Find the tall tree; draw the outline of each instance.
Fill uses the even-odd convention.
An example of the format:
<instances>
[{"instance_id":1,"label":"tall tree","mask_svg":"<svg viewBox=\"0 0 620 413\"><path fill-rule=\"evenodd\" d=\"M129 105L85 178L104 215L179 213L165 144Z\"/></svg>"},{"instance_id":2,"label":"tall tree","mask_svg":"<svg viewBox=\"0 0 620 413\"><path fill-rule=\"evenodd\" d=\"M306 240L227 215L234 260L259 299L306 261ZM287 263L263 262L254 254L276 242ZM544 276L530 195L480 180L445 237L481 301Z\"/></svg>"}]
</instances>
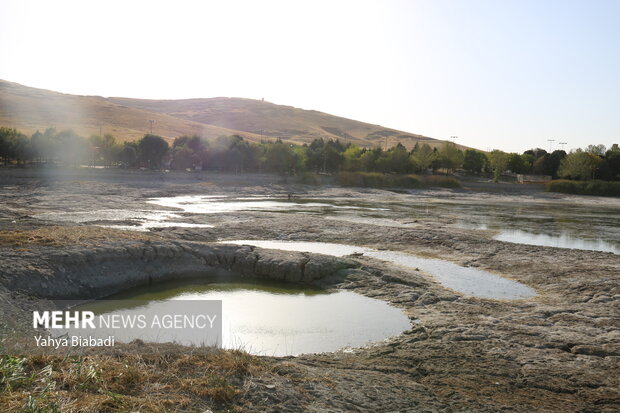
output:
<instances>
[{"instance_id":1,"label":"tall tree","mask_svg":"<svg viewBox=\"0 0 620 413\"><path fill-rule=\"evenodd\" d=\"M559 176L569 178L586 180L592 178L596 170L601 164L604 161L598 156L578 149L570 153L561 161L558 173Z\"/></svg>"},{"instance_id":2,"label":"tall tree","mask_svg":"<svg viewBox=\"0 0 620 413\"><path fill-rule=\"evenodd\" d=\"M431 166L433 162L437 156L435 151L428 144L424 143L416 150L415 147L411 155L414 163L421 172L426 172Z\"/></svg>"},{"instance_id":3,"label":"tall tree","mask_svg":"<svg viewBox=\"0 0 620 413\"><path fill-rule=\"evenodd\" d=\"M150 134L146 134L140 141L138 145L138 149L139 159L143 162L150 168L158 168L161 166L162 160L168 151L169 147L168 143L160 136Z\"/></svg>"},{"instance_id":4,"label":"tall tree","mask_svg":"<svg viewBox=\"0 0 620 413\"><path fill-rule=\"evenodd\" d=\"M455 170L461 166L463 161L463 152L452 142L445 142L440 148L438 152L439 164L441 167L445 168L448 173Z\"/></svg>"},{"instance_id":5,"label":"tall tree","mask_svg":"<svg viewBox=\"0 0 620 413\"><path fill-rule=\"evenodd\" d=\"M505 172L508 166L509 158L508 154L500 150L494 150L488 155L489 164L492 169L493 173L493 178L494 182L498 182L500 177L503 172Z\"/></svg>"},{"instance_id":6,"label":"tall tree","mask_svg":"<svg viewBox=\"0 0 620 413\"><path fill-rule=\"evenodd\" d=\"M487 159L486 155L482 152L472 149L467 149L464 154L463 167L465 170L476 174L481 172L487 163Z\"/></svg>"}]
</instances>

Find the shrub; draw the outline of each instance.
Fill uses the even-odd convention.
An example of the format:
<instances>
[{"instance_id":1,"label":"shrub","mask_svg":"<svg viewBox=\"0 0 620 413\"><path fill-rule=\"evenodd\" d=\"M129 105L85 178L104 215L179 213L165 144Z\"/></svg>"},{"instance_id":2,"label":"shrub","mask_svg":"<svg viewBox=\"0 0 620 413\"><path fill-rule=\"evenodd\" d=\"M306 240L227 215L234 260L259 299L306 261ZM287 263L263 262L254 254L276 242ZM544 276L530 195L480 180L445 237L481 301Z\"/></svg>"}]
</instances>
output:
<instances>
[{"instance_id":1,"label":"shrub","mask_svg":"<svg viewBox=\"0 0 620 413\"><path fill-rule=\"evenodd\" d=\"M342 186L359 187L388 188L392 188L396 187L403 188L447 187L448 188L455 188L460 187L460 183L454 177L446 176L432 176L404 175L398 174L394 175L369 172L341 172L336 177L337 184Z\"/></svg>"},{"instance_id":2,"label":"shrub","mask_svg":"<svg viewBox=\"0 0 620 413\"><path fill-rule=\"evenodd\" d=\"M572 194L587 195L610 196L620 196L620 182L614 182L598 180L581 181L559 180L554 180L546 183L545 188L547 192L556 192Z\"/></svg>"},{"instance_id":3,"label":"shrub","mask_svg":"<svg viewBox=\"0 0 620 413\"><path fill-rule=\"evenodd\" d=\"M454 188L458 188L461 186L459 182L456 178L449 176L435 175L432 175L424 177L424 186L429 187L437 187Z\"/></svg>"},{"instance_id":4,"label":"shrub","mask_svg":"<svg viewBox=\"0 0 620 413\"><path fill-rule=\"evenodd\" d=\"M317 174L309 172L305 172L299 177L299 181L301 184L310 185L318 185L320 181L319 180Z\"/></svg>"},{"instance_id":5,"label":"shrub","mask_svg":"<svg viewBox=\"0 0 620 413\"><path fill-rule=\"evenodd\" d=\"M422 181L420 177L415 175L396 175L392 177L392 186L400 187L405 188L419 188L424 186Z\"/></svg>"}]
</instances>

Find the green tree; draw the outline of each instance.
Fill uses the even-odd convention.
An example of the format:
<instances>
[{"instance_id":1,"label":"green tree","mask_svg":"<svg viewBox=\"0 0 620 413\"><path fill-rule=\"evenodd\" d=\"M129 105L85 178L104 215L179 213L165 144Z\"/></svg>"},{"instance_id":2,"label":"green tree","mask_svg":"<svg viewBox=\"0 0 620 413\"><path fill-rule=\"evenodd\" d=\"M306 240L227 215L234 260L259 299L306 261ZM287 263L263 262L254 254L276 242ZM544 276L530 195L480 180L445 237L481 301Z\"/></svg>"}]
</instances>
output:
<instances>
[{"instance_id":1,"label":"green tree","mask_svg":"<svg viewBox=\"0 0 620 413\"><path fill-rule=\"evenodd\" d=\"M114 161L116 161L119 157L120 151L122 150L122 146L116 143L116 140L113 135L109 134L105 134L102 141L102 146L100 151L103 159L107 167L111 167Z\"/></svg>"},{"instance_id":2,"label":"green tree","mask_svg":"<svg viewBox=\"0 0 620 413\"><path fill-rule=\"evenodd\" d=\"M501 175L506 170L508 166L509 158L508 154L500 150L494 150L488 155L489 164L492 169L493 173L493 178L494 182L498 182Z\"/></svg>"},{"instance_id":3,"label":"green tree","mask_svg":"<svg viewBox=\"0 0 620 413\"><path fill-rule=\"evenodd\" d=\"M365 150L360 157L360 162L362 170L368 172L373 172L377 170L376 163L382 152L381 148L376 148L372 150Z\"/></svg>"},{"instance_id":4,"label":"green tree","mask_svg":"<svg viewBox=\"0 0 620 413\"><path fill-rule=\"evenodd\" d=\"M179 170L192 169L199 159L196 153L188 145L176 146L175 148L174 144L172 150L173 160L171 166L172 169Z\"/></svg>"},{"instance_id":5,"label":"green tree","mask_svg":"<svg viewBox=\"0 0 620 413\"><path fill-rule=\"evenodd\" d=\"M430 168L437 157L436 153L429 145L425 143L414 149L411 154L412 161L421 172L425 172Z\"/></svg>"},{"instance_id":6,"label":"green tree","mask_svg":"<svg viewBox=\"0 0 620 413\"><path fill-rule=\"evenodd\" d=\"M488 161L486 155L482 152L472 149L467 149L464 154L463 167L466 171L477 174L481 172L487 163Z\"/></svg>"},{"instance_id":7,"label":"green tree","mask_svg":"<svg viewBox=\"0 0 620 413\"><path fill-rule=\"evenodd\" d=\"M609 179L614 180L620 180L620 149L616 143L605 153L605 160L606 168L609 174Z\"/></svg>"},{"instance_id":8,"label":"green tree","mask_svg":"<svg viewBox=\"0 0 620 413\"><path fill-rule=\"evenodd\" d=\"M558 172L561 162L567 155L564 150L556 150L551 153L545 160L544 169L544 174L551 176L555 178L558 177Z\"/></svg>"},{"instance_id":9,"label":"green tree","mask_svg":"<svg viewBox=\"0 0 620 413\"><path fill-rule=\"evenodd\" d=\"M364 152L360 147L354 144L350 144L343 154L344 159L343 166L344 170L353 172L362 170L363 168L362 163L360 158Z\"/></svg>"},{"instance_id":10,"label":"green tree","mask_svg":"<svg viewBox=\"0 0 620 413\"><path fill-rule=\"evenodd\" d=\"M592 179L596 170L603 162L602 158L591 153L585 152L579 149L570 153L561 161L558 174L561 177L586 180L588 179Z\"/></svg>"},{"instance_id":11,"label":"green tree","mask_svg":"<svg viewBox=\"0 0 620 413\"><path fill-rule=\"evenodd\" d=\"M295 166L295 155L289 145L285 144L280 140L275 143L269 145L265 155L265 165L267 170L284 175L291 173Z\"/></svg>"},{"instance_id":12,"label":"green tree","mask_svg":"<svg viewBox=\"0 0 620 413\"><path fill-rule=\"evenodd\" d=\"M341 168L344 161L343 153L345 149L339 140L331 140L326 143L324 149L324 164L325 172L333 173L339 172Z\"/></svg>"},{"instance_id":13,"label":"green tree","mask_svg":"<svg viewBox=\"0 0 620 413\"><path fill-rule=\"evenodd\" d=\"M390 150L391 166L391 172L400 173L407 173L411 171L412 164L409 158L409 154L405 147L400 143L399 143Z\"/></svg>"},{"instance_id":14,"label":"green tree","mask_svg":"<svg viewBox=\"0 0 620 413\"><path fill-rule=\"evenodd\" d=\"M508 156L508 162L507 169L514 173L521 174L527 173L529 169L528 165L525 158L521 155L517 153L510 153Z\"/></svg>"},{"instance_id":15,"label":"green tree","mask_svg":"<svg viewBox=\"0 0 620 413\"><path fill-rule=\"evenodd\" d=\"M293 150L295 157L295 164L294 169L295 173L300 173L305 171L307 160L307 156L308 148L305 144L304 146L293 146Z\"/></svg>"},{"instance_id":16,"label":"green tree","mask_svg":"<svg viewBox=\"0 0 620 413\"><path fill-rule=\"evenodd\" d=\"M56 133L52 139L52 157L67 165L72 165L76 167L83 161L88 159L89 151L89 146L87 141L72 130L68 129Z\"/></svg>"},{"instance_id":17,"label":"green tree","mask_svg":"<svg viewBox=\"0 0 620 413\"><path fill-rule=\"evenodd\" d=\"M597 145L592 145L592 144L587 146L584 150L587 153L594 155L600 156L604 156L606 149L605 145L601 144Z\"/></svg>"},{"instance_id":18,"label":"green tree","mask_svg":"<svg viewBox=\"0 0 620 413\"><path fill-rule=\"evenodd\" d=\"M128 167L133 167L137 165L138 159L138 146L136 142L125 142L119 154L119 160L123 166Z\"/></svg>"},{"instance_id":19,"label":"green tree","mask_svg":"<svg viewBox=\"0 0 620 413\"><path fill-rule=\"evenodd\" d=\"M445 142L438 151L438 156L439 166L445 168L448 173L455 170L461 166L463 161L463 152L452 142Z\"/></svg>"},{"instance_id":20,"label":"green tree","mask_svg":"<svg viewBox=\"0 0 620 413\"><path fill-rule=\"evenodd\" d=\"M161 167L162 160L168 151L169 147L168 143L160 136L150 134L146 134L138 143L138 151L139 159L150 168L157 168Z\"/></svg>"}]
</instances>

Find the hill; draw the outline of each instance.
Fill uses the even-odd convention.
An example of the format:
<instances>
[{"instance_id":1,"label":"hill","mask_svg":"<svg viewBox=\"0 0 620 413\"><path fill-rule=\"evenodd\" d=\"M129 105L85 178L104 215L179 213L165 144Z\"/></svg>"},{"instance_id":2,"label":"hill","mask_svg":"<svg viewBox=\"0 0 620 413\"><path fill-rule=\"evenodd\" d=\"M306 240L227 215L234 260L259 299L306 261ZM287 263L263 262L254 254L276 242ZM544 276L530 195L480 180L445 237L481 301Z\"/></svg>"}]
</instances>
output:
<instances>
[{"instance_id":1,"label":"hill","mask_svg":"<svg viewBox=\"0 0 620 413\"><path fill-rule=\"evenodd\" d=\"M339 139L366 147L393 145L401 141L408 149L421 140L435 147L444 141L335 116L312 110L306 110L252 99L222 97L199 99L165 100L152 100L72 95L24 86L16 83L0 80L0 125L16 128L28 134L51 127L59 129L71 129L83 136L109 132L121 141L138 139L150 131L151 119L153 122L153 133L163 136L170 140L182 135L197 135L209 138L225 135L237 134L251 141L280 138L296 143L310 143L314 138Z\"/></svg>"},{"instance_id":2,"label":"hill","mask_svg":"<svg viewBox=\"0 0 620 413\"><path fill-rule=\"evenodd\" d=\"M111 134L121 141L138 139L150 131L150 120L153 120L153 132L170 139L182 135L191 135L195 134L209 138L213 138L222 135L239 134L251 140L260 139L253 134L190 121L165 114L119 105L103 97L71 95L23 86L18 84L0 80L0 125L16 128L27 134L31 134L38 130L42 131L49 127L54 127L59 130L70 129L85 137L102 132Z\"/></svg>"},{"instance_id":3,"label":"hill","mask_svg":"<svg viewBox=\"0 0 620 413\"><path fill-rule=\"evenodd\" d=\"M416 142L425 141L435 144L440 141L420 135L408 133L375 125L335 116L318 111L301 109L290 106L279 105L264 101L240 98L216 97L218 98L173 100L149 100L122 98L110 98L111 102L135 108L161 113L188 120L256 134L269 138L280 138L299 143L311 142L314 138L340 139L368 147L387 144L392 146L401 141L405 146L412 147Z\"/></svg>"}]
</instances>

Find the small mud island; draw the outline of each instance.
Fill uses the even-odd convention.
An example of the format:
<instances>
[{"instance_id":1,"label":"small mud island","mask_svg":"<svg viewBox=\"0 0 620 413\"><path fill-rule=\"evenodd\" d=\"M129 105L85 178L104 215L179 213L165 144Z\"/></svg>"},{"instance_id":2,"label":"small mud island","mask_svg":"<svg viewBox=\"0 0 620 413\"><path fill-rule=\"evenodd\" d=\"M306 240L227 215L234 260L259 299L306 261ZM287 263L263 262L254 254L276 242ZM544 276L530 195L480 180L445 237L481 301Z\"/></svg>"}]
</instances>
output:
<instances>
[{"instance_id":1,"label":"small mud island","mask_svg":"<svg viewBox=\"0 0 620 413\"><path fill-rule=\"evenodd\" d=\"M63 411L258 411L288 412L467 411L617 411L620 407L620 259L617 252L620 200L613 198L578 197L534 191L484 192L467 189L402 191L306 186L270 175L226 175L107 170L65 170L0 169L0 319L5 337L29 310L33 300L96 299L140 285L207 274L247 280L275 280L296 285L313 285L332 291L345 290L390 303L409 317L410 327L401 334L362 347L333 352L282 357L258 356L234 350L155 352L119 352L69 359L58 356L4 357L0 375L4 388L0 403L7 410L21 410L30 403ZM519 298L486 298L447 287L429 265L410 266L386 258L388 252L431 262L435 260L501 277L535 292ZM506 242L511 230L538 228L551 229L562 222L578 240L579 231L596 228L597 238L581 240L588 249L556 248L534 237L527 243ZM360 251L284 251L250 244L262 240L353 245ZM506 227L472 221L472 217L486 216L503 217ZM569 209L584 217L581 223L556 214ZM127 345L163 349L167 344L132 343Z\"/></svg>"}]
</instances>

